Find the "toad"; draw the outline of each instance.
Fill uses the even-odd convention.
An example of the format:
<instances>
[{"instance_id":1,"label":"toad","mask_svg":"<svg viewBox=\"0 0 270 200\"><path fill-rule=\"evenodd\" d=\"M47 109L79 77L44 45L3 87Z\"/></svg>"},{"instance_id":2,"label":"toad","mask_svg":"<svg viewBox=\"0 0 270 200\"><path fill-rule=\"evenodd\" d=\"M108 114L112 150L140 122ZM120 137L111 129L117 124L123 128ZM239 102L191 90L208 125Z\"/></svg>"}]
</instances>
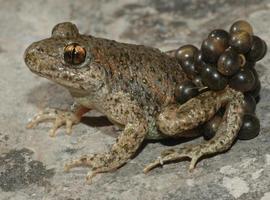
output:
<instances>
[{"instance_id":1,"label":"toad","mask_svg":"<svg viewBox=\"0 0 270 200\"><path fill-rule=\"evenodd\" d=\"M194 130L202 124L210 120L221 107L225 107L225 113L214 137L210 140L198 144L188 145L181 148L173 148L162 152L160 157L148 165L143 171L146 172L159 165L187 157L191 159L189 169L193 170L198 160L203 156L225 151L231 147L237 135L242 123L244 97L242 93L228 87L220 91L205 91L181 104L177 102L175 93L178 87L188 79L177 59L157 49L140 45L121 43L111 40L80 34L76 26L68 21L57 25L53 28L51 37L31 44L26 50L24 55L25 63L32 72L55 82L67 88L75 102L71 110L67 111L52 109L46 109L34 117L27 126L31 129L40 123L49 120L54 120L53 126L50 132L50 136L55 136L58 128L66 125L67 133L71 133L72 126L79 123L83 114L92 110L96 110L102 113L115 124L123 128L123 130L108 152L83 156L65 165L66 170L76 167L83 166L91 167L92 171L86 176L89 181L97 174L112 171L122 166L132 158L144 140L151 139L190 137L198 135Z\"/></svg>"}]
</instances>

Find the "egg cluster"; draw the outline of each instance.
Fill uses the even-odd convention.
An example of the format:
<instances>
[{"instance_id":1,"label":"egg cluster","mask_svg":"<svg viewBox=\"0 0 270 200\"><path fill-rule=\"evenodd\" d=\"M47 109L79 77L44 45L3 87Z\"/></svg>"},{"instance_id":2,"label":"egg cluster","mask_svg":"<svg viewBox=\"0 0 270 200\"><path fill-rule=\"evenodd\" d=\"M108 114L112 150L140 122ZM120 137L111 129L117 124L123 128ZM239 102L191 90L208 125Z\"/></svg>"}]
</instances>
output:
<instances>
[{"instance_id":1,"label":"egg cluster","mask_svg":"<svg viewBox=\"0 0 270 200\"><path fill-rule=\"evenodd\" d=\"M217 29L210 32L207 38L203 40L200 50L192 44L185 45L176 50L175 55L179 61L184 71L190 79L190 81L185 82L177 89L176 96L179 103L183 103L199 94L202 89L208 89L216 91L222 90L228 85L235 90L243 92L245 96L245 104L244 108L245 112L243 124L238 136L239 139L251 139L255 137L259 134L260 126L258 118L255 116L256 100L258 99L261 86L255 67L256 62L260 60L265 56L267 49L266 43L259 37L253 34L253 28L247 21L239 20L234 23L230 28L229 32L222 29ZM220 112L204 125L204 139L211 139L214 135L222 119L223 112Z\"/></svg>"}]
</instances>

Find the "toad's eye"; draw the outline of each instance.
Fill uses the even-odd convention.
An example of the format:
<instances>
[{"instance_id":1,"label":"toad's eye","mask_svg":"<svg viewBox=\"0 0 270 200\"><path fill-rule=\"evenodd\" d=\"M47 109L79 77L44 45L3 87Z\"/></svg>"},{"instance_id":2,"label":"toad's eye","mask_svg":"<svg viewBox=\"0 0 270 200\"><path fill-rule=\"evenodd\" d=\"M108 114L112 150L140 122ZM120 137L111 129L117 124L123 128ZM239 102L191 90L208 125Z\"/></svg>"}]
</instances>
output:
<instances>
[{"instance_id":1,"label":"toad's eye","mask_svg":"<svg viewBox=\"0 0 270 200\"><path fill-rule=\"evenodd\" d=\"M64 50L64 59L66 63L73 65L78 65L84 62L85 60L86 55L86 51L83 47L78 44L74 43L67 45Z\"/></svg>"}]
</instances>

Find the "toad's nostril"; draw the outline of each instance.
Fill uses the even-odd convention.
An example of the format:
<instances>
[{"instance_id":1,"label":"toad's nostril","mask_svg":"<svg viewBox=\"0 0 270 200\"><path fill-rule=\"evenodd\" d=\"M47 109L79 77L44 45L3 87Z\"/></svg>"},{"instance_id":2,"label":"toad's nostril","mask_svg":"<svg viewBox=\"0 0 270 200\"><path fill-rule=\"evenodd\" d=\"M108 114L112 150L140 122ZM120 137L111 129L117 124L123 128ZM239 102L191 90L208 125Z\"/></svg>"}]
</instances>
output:
<instances>
[{"instance_id":1,"label":"toad's nostril","mask_svg":"<svg viewBox=\"0 0 270 200\"><path fill-rule=\"evenodd\" d=\"M44 49L42 47L38 46L36 46L35 49L35 51L42 53L44 52Z\"/></svg>"}]
</instances>

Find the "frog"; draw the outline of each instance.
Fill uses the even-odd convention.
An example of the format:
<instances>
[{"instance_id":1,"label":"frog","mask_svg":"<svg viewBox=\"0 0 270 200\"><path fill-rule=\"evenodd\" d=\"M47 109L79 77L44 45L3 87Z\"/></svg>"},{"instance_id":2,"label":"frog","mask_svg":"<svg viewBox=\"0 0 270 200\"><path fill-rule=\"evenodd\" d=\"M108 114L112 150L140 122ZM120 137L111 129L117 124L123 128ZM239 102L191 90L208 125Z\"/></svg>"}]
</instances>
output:
<instances>
[{"instance_id":1,"label":"frog","mask_svg":"<svg viewBox=\"0 0 270 200\"><path fill-rule=\"evenodd\" d=\"M220 124L213 139L195 144L188 144L183 147L169 148L162 152L159 157L145 167L142 172L146 173L158 166L187 158L190 160L189 171L193 171L198 161L203 157L223 152L229 150L233 144L241 127L243 120L244 97L242 93L233 89L228 86L220 91L206 90L182 104L177 103L176 92L180 85L189 79L176 58L172 55L174 51L164 52L156 48L148 47L143 45L123 43L112 40L95 37L91 35L80 34L76 25L70 22L63 22L54 26L50 37L33 43L25 50L24 61L31 72L48 79L66 88L74 99L74 103L70 110L64 110L48 108L36 114L28 124L27 128L34 128L40 123L53 120L53 125L49 132L53 138L60 127L65 126L67 134L71 134L73 126L79 123L83 115L93 110L100 112L122 130L115 142L107 152L86 155L73 159L64 166L65 172L77 167L87 167L92 168L85 178L90 182L97 174L115 171L134 157L144 141L150 139L158 140L168 138L175 140L185 137L195 138L199 136L198 128L212 118L222 107L225 111Z\"/></svg>"}]
</instances>

